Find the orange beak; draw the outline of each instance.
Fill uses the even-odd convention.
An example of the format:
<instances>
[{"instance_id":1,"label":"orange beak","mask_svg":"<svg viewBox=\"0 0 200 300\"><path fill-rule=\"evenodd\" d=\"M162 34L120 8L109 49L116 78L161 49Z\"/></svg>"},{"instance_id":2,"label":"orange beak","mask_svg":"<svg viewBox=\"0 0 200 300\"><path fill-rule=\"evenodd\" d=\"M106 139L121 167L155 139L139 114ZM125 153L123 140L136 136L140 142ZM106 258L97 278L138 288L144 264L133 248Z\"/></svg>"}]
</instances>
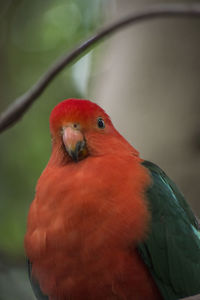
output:
<instances>
[{"instance_id":1,"label":"orange beak","mask_svg":"<svg viewBox=\"0 0 200 300\"><path fill-rule=\"evenodd\" d=\"M86 146L86 142L83 135L81 131L77 129L72 127L73 126L68 126L63 129L63 142L65 146L65 148L67 152L72 159L77 162L82 159L86 157L88 153L87 147Z\"/></svg>"}]
</instances>

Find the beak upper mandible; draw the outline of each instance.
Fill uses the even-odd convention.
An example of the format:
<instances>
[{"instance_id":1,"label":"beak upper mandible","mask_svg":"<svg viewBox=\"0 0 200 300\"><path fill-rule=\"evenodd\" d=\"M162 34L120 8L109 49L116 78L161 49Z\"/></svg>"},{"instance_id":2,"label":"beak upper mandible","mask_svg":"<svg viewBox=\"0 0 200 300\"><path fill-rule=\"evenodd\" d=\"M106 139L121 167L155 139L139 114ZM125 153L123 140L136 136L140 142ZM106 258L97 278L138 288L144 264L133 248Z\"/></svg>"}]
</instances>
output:
<instances>
[{"instance_id":1,"label":"beak upper mandible","mask_svg":"<svg viewBox=\"0 0 200 300\"><path fill-rule=\"evenodd\" d=\"M67 152L73 160L77 162L78 161L86 156L88 152L87 153L86 143L83 135L81 131L70 126L63 128L63 142L65 146L65 148Z\"/></svg>"}]
</instances>

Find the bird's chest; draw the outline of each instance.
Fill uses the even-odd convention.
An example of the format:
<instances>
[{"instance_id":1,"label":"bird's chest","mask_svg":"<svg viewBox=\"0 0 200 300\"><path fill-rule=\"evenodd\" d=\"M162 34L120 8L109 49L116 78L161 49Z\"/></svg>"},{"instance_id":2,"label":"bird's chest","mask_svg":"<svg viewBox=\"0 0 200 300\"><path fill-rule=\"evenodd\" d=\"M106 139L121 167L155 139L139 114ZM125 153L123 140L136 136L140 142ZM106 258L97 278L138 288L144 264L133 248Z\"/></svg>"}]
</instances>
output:
<instances>
[{"instance_id":1,"label":"bird's chest","mask_svg":"<svg viewBox=\"0 0 200 300\"><path fill-rule=\"evenodd\" d=\"M70 256L75 254L81 261L96 252L97 253L106 246L110 248L109 243L122 246L127 245L133 238L133 228L136 223L140 224L141 222L132 208L134 201L137 209L137 202L142 202L143 200L138 198L137 192L134 191L132 174L127 174L126 179L122 176L121 171L117 168L111 168L106 170L102 167L97 166L93 171L85 171L85 168L74 169L73 164L67 175L63 170L50 177L44 184L39 186L37 193L37 199L35 205L37 213L36 231L45 231L46 239L46 244L43 243L44 247L51 249L63 249ZM141 214L138 210L136 214Z\"/></svg>"},{"instance_id":2,"label":"bird's chest","mask_svg":"<svg viewBox=\"0 0 200 300\"><path fill-rule=\"evenodd\" d=\"M134 278L132 267L142 265L135 252L130 253L130 246L134 246L134 242L143 238L147 226L148 214L146 206L142 198L144 188L139 180L133 172L126 172L126 176L122 175L120 167L110 165L109 169L95 164L94 169L86 172L84 167L78 170L72 165L67 174L64 169L52 174L43 185L39 184L37 192L37 200L32 206L33 218L37 216L37 222L33 222L36 226L32 231L32 236L36 238L32 245L35 250L33 257L33 270L43 289L49 295L54 295L56 300L57 295L73 295L72 299L84 299L82 295L87 295L86 299L105 299L105 294L108 299L121 299L117 295L124 295L127 285L137 286L137 276ZM118 286L125 286L122 290ZM58 299L69 299L62 297Z\"/></svg>"}]
</instances>

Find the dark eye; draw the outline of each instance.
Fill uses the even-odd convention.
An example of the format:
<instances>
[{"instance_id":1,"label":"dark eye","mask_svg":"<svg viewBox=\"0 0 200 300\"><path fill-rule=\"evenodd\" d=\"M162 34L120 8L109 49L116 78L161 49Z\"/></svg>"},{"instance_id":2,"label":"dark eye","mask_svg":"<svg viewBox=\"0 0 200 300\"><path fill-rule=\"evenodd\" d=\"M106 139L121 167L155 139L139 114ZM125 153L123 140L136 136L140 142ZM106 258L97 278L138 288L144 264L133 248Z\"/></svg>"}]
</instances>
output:
<instances>
[{"instance_id":1,"label":"dark eye","mask_svg":"<svg viewBox=\"0 0 200 300\"><path fill-rule=\"evenodd\" d=\"M103 119L102 118L98 118L97 123L98 127L101 128L105 128L105 124Z\"/></svg>"}]
</instances>

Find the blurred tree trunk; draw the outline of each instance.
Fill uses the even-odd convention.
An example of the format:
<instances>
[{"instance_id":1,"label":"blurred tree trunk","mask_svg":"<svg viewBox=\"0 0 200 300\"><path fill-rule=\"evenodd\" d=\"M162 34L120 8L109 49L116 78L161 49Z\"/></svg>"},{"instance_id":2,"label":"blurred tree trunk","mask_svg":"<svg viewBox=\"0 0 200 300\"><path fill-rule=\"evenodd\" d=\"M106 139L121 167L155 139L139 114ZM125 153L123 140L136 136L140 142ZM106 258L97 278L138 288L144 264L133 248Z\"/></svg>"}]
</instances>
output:
<instances>
[{"instance_id":1,"label":"blurred tree trunk","mask_svg":"<svg viewBox=\"0 0 200 300\"><path fill-rule=\"evenodd\" d=\"M200 187L200 103L199 95L200 91L200 37L199 33L200 21L187 18L166 19L166 18L138 24L118 33L103 45L104 49L98 73L92 83L91 99L95 100L102 105L109 114L118 130L140 151L142 157L160 165L181 189L197 214L200 215L200 203L199 199ZM117 19L128 14L135 8L140 7L146 1L117 0L108 12L109 22Z\"/></svg>"}]
</instances>

